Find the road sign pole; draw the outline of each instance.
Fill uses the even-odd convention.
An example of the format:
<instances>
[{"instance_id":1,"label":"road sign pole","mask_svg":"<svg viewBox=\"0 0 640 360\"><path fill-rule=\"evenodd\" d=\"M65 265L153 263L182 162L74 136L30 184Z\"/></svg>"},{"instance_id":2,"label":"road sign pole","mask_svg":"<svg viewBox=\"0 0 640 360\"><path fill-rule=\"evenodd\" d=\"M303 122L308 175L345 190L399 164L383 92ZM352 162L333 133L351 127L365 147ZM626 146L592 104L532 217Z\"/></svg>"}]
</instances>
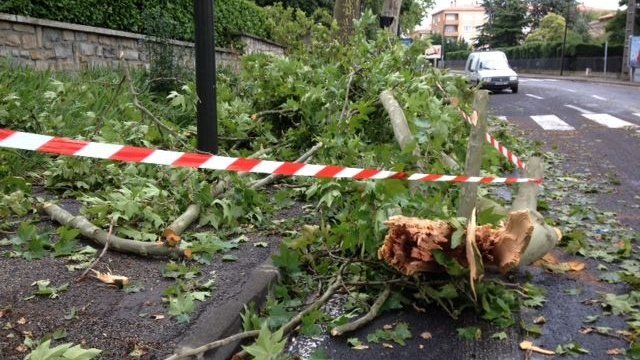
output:
<instances>
[{"instance_id":1,"label":"road sign pole","mask_svg":"<svg viewBox=\"0 0 640 360\"><path fill-rule=\"evenodd\" d=\"M194 0L195 37L196 88L199 101L197 105L197 146L198 150L214 154L218 153L217 132L216 82L215 50L214 43L214 0Z\"/></svg>"}]
</instances>

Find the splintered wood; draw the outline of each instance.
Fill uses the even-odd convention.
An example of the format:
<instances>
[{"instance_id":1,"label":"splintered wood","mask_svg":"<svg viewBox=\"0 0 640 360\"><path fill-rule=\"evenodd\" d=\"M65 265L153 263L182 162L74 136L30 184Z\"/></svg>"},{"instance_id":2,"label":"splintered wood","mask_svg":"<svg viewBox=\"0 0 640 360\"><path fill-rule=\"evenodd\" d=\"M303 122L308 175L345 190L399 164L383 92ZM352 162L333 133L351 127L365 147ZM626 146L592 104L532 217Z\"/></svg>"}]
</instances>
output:
<instances>
[{"instance_id":1,"label":"splintered wood","mask_svg":"<svg viewBox=\"0 0 640 360\"><path fill-rule=\"evenodd\" d=\"M402 216L393 216L386 221L389 231L382 246L378 251L378 257L403 274L408 276L421 272L432 272L441 270L440 266L433 257L434 251L440 251L457 260L461 265L468 266L464 241L454 249L451 248L451 237L456 229L446 221L414 218ZM511 212L502 226L494 228L490 225L478 226L475 230L476 242L484 264L497 266L500 271L504 273L519 265L522 255L528 246L534 226L528 210Z\"/></svg>"}]
</instances>

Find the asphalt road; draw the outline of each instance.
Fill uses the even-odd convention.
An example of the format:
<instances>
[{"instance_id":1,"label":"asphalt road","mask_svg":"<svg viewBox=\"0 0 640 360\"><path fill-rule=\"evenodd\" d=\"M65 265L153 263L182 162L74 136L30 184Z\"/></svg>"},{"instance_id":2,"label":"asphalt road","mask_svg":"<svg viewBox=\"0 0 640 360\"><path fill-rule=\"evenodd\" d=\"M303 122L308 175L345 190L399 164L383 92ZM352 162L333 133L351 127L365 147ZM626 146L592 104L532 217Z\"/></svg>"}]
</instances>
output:
<instances>
[{"instance_id":1,"label":"asphalt road","mask_svg":"<svg viewBox=\"0 0 640 360\"><path fill-rule=\"evenodd\" d=\"M598 207L604 210L616 212L622 224L640 231L640 212L629 205L640 204L640 199L636 198L640 194L640 87L635 87L602 83L592 83L552 79L532 78L522 78L518 95L507 92L493 94L490 99L490 113L498 116L524 130L529 138L540 141L543 147L565 155L568 175L574 172L589 172L595 177L609 177L617 184L613 193L597 196Z\"/></svg>"},{"instance_id":2,"label":"asphalt road","mask_svg":"<svg viewBox=\"0 0 640 360\"><path fill-rule=\"evenodd\" d=\"M569 176L575 172L590 173L595 177L605 176L614 180L616 185L611 193L596 195L598 209L615 212L623 224L636 230L640 229L640 165L640 88L609 84L577 82L563 80L523 78L517 95L507 91L490 95L490 113L507 121L524 131L527 137L539 141L544 149L562 153L565 157L563 172ZM386 313L363 329L342 338L323 337L312 341L313 345L306 347L323 349L330 359L488 359L522 359L528 357L517 347L520 341L531 338L518 325L506 329L508 341L491 340L491 334L499 331L478 320L474 313L465 313L457 320L452 319L435 305L424 313L408 310ZM616 288L596 281L588 271L574 276L553 276L536 267L528 267L512 275L514 283L529 281L547 290L547 304L540 310L525 309L515 313L517 324L521 321L530 325L535 317L542 315L547 319L542 335L535 340L537 345L553 350L556 345L576 341L587 346L591 353L580 358L587 359L610 358L607 349L627 346L622 340L602 336L586 335L579 333L585 317L597 310L584 304L584 299L597 298L603 292L616 292ZM368 350L353 350L346 343L347 337L357 337L365 343L367 335L384 326L400 321L407 322L414 336L404 346L394 346L393 350L373 343ZM457 328L481 324L483 336L480 341L461 340L457 335ZM625 329L624 321L618 317L605 317L599 325ZM581 296L566 296L566 289L581 288ZM417 335L428 330L434 336L426 342ZM301 345L294 350L305 359L310 353L300 352ZM587 268L597 267L590 260L580 259L587 263ZM555 256L564 257L559 249ZM532 355L537 360L545 356Z\"/></svg>"}]
</instances>

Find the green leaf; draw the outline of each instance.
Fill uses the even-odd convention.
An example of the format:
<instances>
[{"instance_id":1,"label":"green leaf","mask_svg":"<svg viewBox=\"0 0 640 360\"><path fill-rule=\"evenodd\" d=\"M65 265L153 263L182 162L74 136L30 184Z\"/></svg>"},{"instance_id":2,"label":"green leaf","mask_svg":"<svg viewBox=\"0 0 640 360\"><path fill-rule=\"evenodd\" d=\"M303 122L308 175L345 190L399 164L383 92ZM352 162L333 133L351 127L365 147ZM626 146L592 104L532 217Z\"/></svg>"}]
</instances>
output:
<instances>
[{"instance_id":1,"label":"green leaf","mask_svg":"<svg viewBox=\"0 0 640 360\"><path fill-rule=\"evenodd\" d=\"M556 353L562 355L568 355L572 357L579 357L580 355L589 354L590 352L586 349L581 346L581 345L574 341L569 343L557 346L555 350Z\"/></svg>"},{"instance_id":2,"label":"green leaf","mask_svg":"<svg viewBox=\"0 0 640 360\"><path fill-rule=\"evenodd\" d=\"M228 254L222 256L222 260L225 261L229 262L233 261L237 261L238 259L238 257L234 255Z\"/></svg>"},{"instance_id":3,"label":"green leaf","mask_svg":"<svg viewBox=\"0 0 640 360\"><path fill-rule=\"evenodd\" d=\"M283 269L288 273L296 273L301 271L299 267L300 263L299 256L297 252L291 249L286 245L283 242L280 247L279 254L275 255L272 257L274 265L275 265Z\"/></svg>"},{"instance_id":4,"label":"green leaf","mask_svg":"<svg viewBox=\"0 0 640 360\"><path fill-rule=\"evenodd\" d=\"M471 326L471 327L458 328L457 331L458 336L463 339L477 341L481 339L482 333L480 328Z\"/></svg>"},{"instance_id":5,"label":"green leaf","mask_svg":"<svg viewBox=\"0 0 640 360\"><path fill-rule=\"evenodd\" d=\"M188 293L180 293L176 297L169 300L169 315L175 317L178 322L183 323L190 321L190 315L195 312L196 308L193 297Z\"/></svg>"},{"instance_id":6,"label":"green leaf","mask_svg":"<svg viewBox=\"0 0 640 360\"><path fill-rule=\"evenodd\" d=\"M38 345L32 352L25 357L25 360L90 360L96 358L102 351L98 349L90 348L92 349L84 349L79 345L71 346L74 344L68 343L59 345L53 348L50 347L51 343L51 340L46 340Z\"/></svg>"},{"instance_id":7,"label":"green leaf","mask_svg":"<svg viewBox=\"0 0 640 360\"><path fill-rule=\"evenodd\" d=\"M500 341L505 340L508 338L507 334L504 332L498 332L491 335L492 340L493 339L500 340Z\"/></svg>"},{"instance_id":8,"label":"green leaf","mask_svg":"<svg viewBox=\"0 0 640 360\"><path fill-rule=\"evenodd\" d=\"M273 360L278 355L284 351L286 339L283 339L283 329L280 329L272 333L269 329L265 322L262 324L258 337L252 345L247 346L243 346L243 349L253 356L255 360Z\"/></svg>"}]
</instances>

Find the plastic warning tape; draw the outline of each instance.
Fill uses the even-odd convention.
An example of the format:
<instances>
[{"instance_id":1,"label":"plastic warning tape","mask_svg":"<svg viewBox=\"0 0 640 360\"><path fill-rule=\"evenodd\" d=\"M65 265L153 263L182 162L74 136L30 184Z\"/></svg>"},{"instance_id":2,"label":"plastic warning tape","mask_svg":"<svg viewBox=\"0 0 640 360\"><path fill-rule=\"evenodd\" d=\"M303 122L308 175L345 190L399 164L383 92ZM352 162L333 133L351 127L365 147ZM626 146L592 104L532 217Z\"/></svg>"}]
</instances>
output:
<instances>
[{"instance_id":1,"label":"plastic warning tape","mask_svg":"<svg viewBox=\"0 0 640 360\"><path fill-rule=\"evenodd\" d=\"M303 163L274 161L257 159L229 157L197 153L190 153L120 145L83 141L4 129L0 129L0 148L8 148L34 151L43 153L93 158L135 163L139 163L218 170L270 174L286 176L306 176L320 178L348 178L360 180L385 179L395 179L426 182L481 183L541 183L541 179L507 177L477 177L398 172L383 170L358 168L330 165L318 165Z\"/></svg>"},{"instance_id":2,"label":"plastic warning tape","mask_svg":"<svg viewBox=\"0 0 640 360\"><path fill-rule=\"evenodd\" d=\"M509 161L519 168L524 170L526 167L525 163L509 150L499 142L491 135L487 132L485 137L487 142L493 147ZM465 120L471 125L476 126L477 122L477 116L474 111L474 116L469 116L460 109L460 112Z\"/></svg>"}]
</instances>

